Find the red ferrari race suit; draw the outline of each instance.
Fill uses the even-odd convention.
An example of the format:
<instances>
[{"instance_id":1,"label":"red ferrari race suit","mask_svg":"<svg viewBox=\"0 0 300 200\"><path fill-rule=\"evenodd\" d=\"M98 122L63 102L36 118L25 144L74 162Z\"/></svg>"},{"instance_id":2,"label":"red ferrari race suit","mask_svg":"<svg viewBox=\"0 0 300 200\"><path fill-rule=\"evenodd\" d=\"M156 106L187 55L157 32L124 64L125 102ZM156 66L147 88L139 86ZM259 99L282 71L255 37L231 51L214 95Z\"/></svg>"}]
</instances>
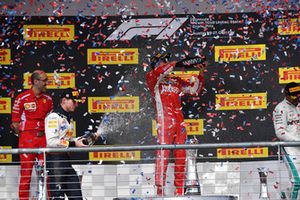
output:
<instances>
[{"instance_id":1,"label":"red ferrari race suit","mask_svg":"<svg viewBox=\"0 0 300 200\"><path fill-rule=\"evenodd\" d=\"M49 96L43 93L37 97L34 93L32 89L30 89L19 94L16 98L13 106L12 117L12 122L19 122L19 148L46 148L46 138L44 132L44 121L47 114L52 110L53 106L52 98ZM43 154L20 154L21 175L20 179L19 192L19 200L25 200L29 199L29 193L31 177L32 169L34 162L37 157L39 163L43 163L44 158Z\"/></svg>"},{"instance_id":2,"label":"red ferrari race suit","mask_svg":"<svg viewBox=\"0 0 300 200\"><path fill-rule=\"evenodd\" d=\"M163 65L162 63L147 74L147 84L149 88L155 105L158 125L158 144L184 144L187 136L184 121L184 117L182 112L181 97L185 94L197 94L203 88L204 78L202 73L195 77L193 82L183 80L178 77L168 75L173 69L176 63L177 62L171 62ZM166 173L168 165L170 150L157 150L156 153L155 186L161 187L165 185L166 177ZM174 150L173 154L175 158L175 170L174 168L175 177L174 184L178 190L175 191L183 191L183 189L185 178L185 165L186 153L184 149Z\"/></svg>"}]
</instances>

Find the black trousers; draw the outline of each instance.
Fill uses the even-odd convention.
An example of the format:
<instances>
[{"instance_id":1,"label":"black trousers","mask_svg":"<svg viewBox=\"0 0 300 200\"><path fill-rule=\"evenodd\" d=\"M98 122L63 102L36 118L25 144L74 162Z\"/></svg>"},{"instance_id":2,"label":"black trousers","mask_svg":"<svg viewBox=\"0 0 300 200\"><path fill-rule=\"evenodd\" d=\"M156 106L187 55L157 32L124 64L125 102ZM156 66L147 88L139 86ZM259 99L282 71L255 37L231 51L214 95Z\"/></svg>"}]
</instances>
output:
<instances>
[{"instance_id":1,"label":"black trousers","mask_svg":"<svg viewBox=\"0 0 300 200\"><path fill-rule=\"evenodd\" d=\"M50 199L53 200L64 199L65 194L67 196L69 200L82 200L81 184L80 183L79 178L76 172L72 166L71 164L69 155L64 153L55 153L51 154L47 154L46 161L47 159L46 167L48 171L48 175L49 179L48 180L50 192Z\"/></svg>"}]
</instances>

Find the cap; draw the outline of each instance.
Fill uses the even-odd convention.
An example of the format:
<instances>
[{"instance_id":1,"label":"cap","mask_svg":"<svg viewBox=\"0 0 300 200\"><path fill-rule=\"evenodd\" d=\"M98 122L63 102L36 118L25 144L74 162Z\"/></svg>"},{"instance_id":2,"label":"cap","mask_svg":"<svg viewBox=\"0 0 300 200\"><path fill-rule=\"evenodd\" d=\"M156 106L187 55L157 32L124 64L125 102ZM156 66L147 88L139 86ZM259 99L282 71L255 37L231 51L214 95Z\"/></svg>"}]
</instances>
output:
<instances>
[{"instance_id":1,"label":"cap","mask_svg":"<svg viewBox=\"0 0 300 200\"><path fill-rule=\"evenodd\" d=\"M60 97L63 98L72 99L76 101L77 102L83 102L83 97L81 97L80 92L80 91L74 88L66 88L68 89L64 89L62 92Z\"/></svg>"},{"instance_id":2,"label":"cap","mask_svg":"<svg viewBox=\"0 0 300 200\"><path fill-rule=\"evenodd\" d=\"M290 83L289 83L285 86L285 90L288 95L293 96L298 96L296 95L300 94L300 85L298 83L292 82Z\"/></svg>"}]
</instances>

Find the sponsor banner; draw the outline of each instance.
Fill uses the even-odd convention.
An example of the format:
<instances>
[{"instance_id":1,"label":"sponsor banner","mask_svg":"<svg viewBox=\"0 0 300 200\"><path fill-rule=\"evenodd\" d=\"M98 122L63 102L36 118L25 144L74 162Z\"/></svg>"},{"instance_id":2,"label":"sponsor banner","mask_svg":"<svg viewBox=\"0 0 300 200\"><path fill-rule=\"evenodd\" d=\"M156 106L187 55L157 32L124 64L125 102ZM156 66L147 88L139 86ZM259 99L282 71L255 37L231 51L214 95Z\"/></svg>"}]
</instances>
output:
<instances>
[{"instance_id":1,"label":"sponsor banner","mask_svg":"<svg viewBox=\"0 0 300 200\"><path fill-rule=\"evenodd\" d=\"M0 99L0 114L10 114L11 112L11 98L5 97L1 98Z\"/></svg>"},{"instance_id":2,"label":"sponsor banner","mask_svg":"<svg viewBox=\"0 0 300 200\"><path fill-rule=\"evenodd\" d=\"M279 68L279 83L282 84L286 84L290 82L296 82L300 83L300 67L290 67L292 68L281 67L283 68Z\"/></svg>"},{"instance_id":3,"label":"sponsor banner","mask_svg":"<svg viewBox=\"0 0 300 200\"><path fill-rule=\"evenodd\" d=\"M219 62L220 63L225 62L246 61L251 61L266 60L266 48L265 44L255 44L253 45L241 45L221 46L215 46L215 62Z\"/></svg>"},{"instance_id":4,"label":"sponsor banner","mask_svg":"<svg viewBox=\"0 0 300 200\"><path fill-rule=\"evenodd\" d=\"M169 39L183 24L187 19L188 18L184 17L178 18L179 17L163 18L156 17L154 18L145 18L131 19L123 22L106 40L111 41L115 41L119 40L122 41L126 40L130 40L137 36L141 36L143 38L147 38L151 36L156 36L156 40L167 39Z\"/></svg>"},{"instance_id":5,"label":"sponsor banner","mask_svg":"<svg viewBox=\"0 0 300 200\"><path fill-rule=\"evenodd\" d=\"M11 63L11 50L9 49L0 49L0 65L10 65Z\"/></svg>"},{"instance_id":6,"label":"sponsor banner","mask_svg":"<svg viewBox=\"0 0 300 200\"><path fill-rule=\"evenodd\" d=\"M23 27L24 31L24 35L23 35L25 40L42 41L59 41L74 40L74 25L24 25Z\"/></svg>"},{"instance_id":7,"label":"sponsor banner","mask_svg":"<svg viewBox=\"0 0 300 200\"><path fill-rule=\"evenodd\" d=\"M0 163L12 163L12 154L0 154ZM0 146L0 149L10 149L13 147L9 146Z\"/></svg>"},{"instance_id":8,"label":"sponsor banner","mask_svg":"<svg viewBox=\"0 0 300 200\"><path fill-rule=\"evenodd\" d=\"M60 89L71 88L75 88L75 73L47 73L48 78L47 89ZM24 84L23 82L24 89L28 89L32 87L31 78L31 73L24 73Z\"/></svg>"},{"instance_id":9,"label":"sponsor banner","mask_svg":"<svg viewBox=\"0 0 300 200\"><path fill-rule=\"evenodd\" d=\"M127 64L138 64L138 49L136 48L115 48L113 49L88 49L87 54L88 52L88 59L87 63L90 64L103 64L108 65Z\"/></svg>"},{"instance_id":10,"label":"sponsor banner","mask_svg":"<svg viewBox=\"0 0 300 200\"><path fill-rule=\"evenodd\" d=\"M290 18L288 19L278 19L278 34L281 35L296 35L300 34L300 18Z\"/></svg>"},{"instance_id":11,"label":"sponsor banner","mask_svg":"<svg viewBox=\"0 0 300 200\"><path fill-rule=\"evenodd\" d=\"M89 152L89 160L92 161L130 161L137 161L141 160L141 152L139 151L112 151L110 152Z\"/></svg>"},{"instance_id":12,"label":"sponsor banner","mask_svg":"<svg viewBox=\"0 0 300 200\"><path fill-rule=\"evenodd\" d=\"M174 71L170 73L170 76L173 76L181 78L183 80L188 81L193 80L193 77L197 77L199 75L199 71Z\"/></svg>"},{"instance_id":13,"label":"sponsor banner","mask_svg":"<svg viewBox=\"0 0 300 200\"><path fill-rule=\"evenodd\" d=\"M184 121L185 123L187 135L202 135L204 134L203 127L203 119L185 119ZM157 124L156 120L152 120L152 135L157 136Z\"/></svg>"},{"instance_id":14,"label":"sponsor banner","mask_svg":"<svg viewBox=\"0 0 300 200\"><path fill-rule=\"evenodd\" d=\"M95 113L101 113L120 112L139 112L139 98L138 96L134 96L132 97L88 97L88 112Z\"/></svg>"},{"instance_id":15,"label":"sponsor banner","mask_svg":"<svg viewBox=\"0 0 300 200\"><path fill-rule=\"evenodd\" d=\"M193 16L189 18L189 25L191 28L191 36L195 38L196 37L206 38L213 37L216 39L221 38L237 37L240 35L244 35L245 20L240 16L235 15L233 18L232 15L222 15L218 18L213 15L209 15L205 16L203 15L198 16Z\"/></svg>"},{"instance_id":16,"label":"sponsor banner","mask_svg":"<svg viewBox=\"0 0 300 200\"><path fill-rule=\"evenodd\" d=\"M264 93L250 93L230 94L217 94L216 97L216 110L235 110L256 109L266 109L267 107L267 94L266 92Z\"/></svg>"},{"instance_id":17,"label":"sponsor banner","mask_svg":"<svg viewBox=\"0 0 300 200\"><path fill-rule=\"evenodd\" d=\"M233 159L250 158L265 158L269 156L268 151L268 147L258 147L256 148L218 148L217 151L217 158L220 159Z\"/></svg>"}]
</instances>

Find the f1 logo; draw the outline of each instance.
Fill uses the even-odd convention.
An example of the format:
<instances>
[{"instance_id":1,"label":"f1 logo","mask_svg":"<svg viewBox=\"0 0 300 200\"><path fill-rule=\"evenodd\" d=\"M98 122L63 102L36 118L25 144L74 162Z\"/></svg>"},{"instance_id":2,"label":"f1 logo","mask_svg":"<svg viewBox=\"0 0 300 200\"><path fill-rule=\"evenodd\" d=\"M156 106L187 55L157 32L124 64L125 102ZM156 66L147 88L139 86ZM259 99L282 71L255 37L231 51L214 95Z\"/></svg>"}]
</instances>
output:
<instances>
[{"instance_id":1,"label":"f1 logo","mask_svg":"<svg viewBox=\"0 0 300 200\"><path fill-rule=\"evenodd\" d=\"M180 28L183 23L188 19L186 18L144 18L142 19L131 19L122 23L106 40L110 41L115 40L130 40L134 37L138 35L142 36L146 36L148 37L152 35L157 35L156 40L163 39L167 39L171 36L172 36L174 32Z\"/></svg>"}]
</instances>

